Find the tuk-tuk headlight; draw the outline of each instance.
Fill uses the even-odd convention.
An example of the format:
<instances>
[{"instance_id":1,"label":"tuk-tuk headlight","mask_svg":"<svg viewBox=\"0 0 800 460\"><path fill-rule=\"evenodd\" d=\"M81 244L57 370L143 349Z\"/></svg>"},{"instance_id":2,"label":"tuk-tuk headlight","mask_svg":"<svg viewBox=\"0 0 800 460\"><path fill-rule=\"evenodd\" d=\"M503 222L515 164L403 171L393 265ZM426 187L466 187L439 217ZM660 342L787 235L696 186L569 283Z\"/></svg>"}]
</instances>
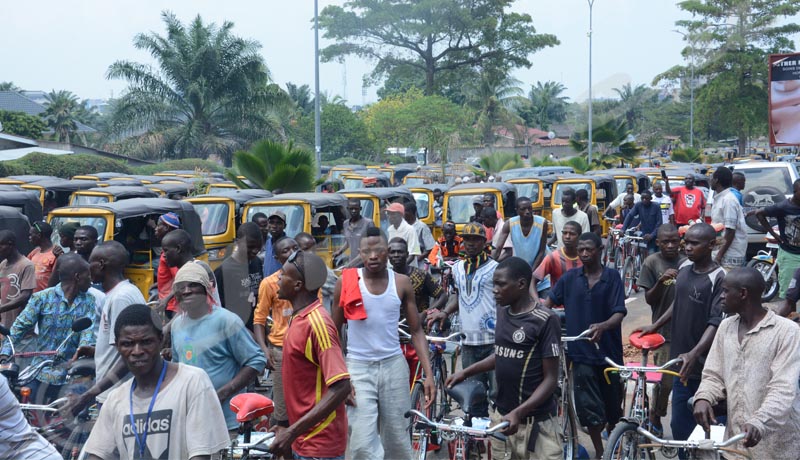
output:
<instances>
[{"instance_id":1,"label":"tuk-tuk headlight","mask_svg":"<svg viewBox=\"0 0 800 460\"><path fill-rule=\"evenodd\" d=\"M215 249L208 251L209 259L210 260L221 260L225 258L226 254L226 248L217 248L219 249Z\"/></svg>"},{"instance_id":2,"label":"tuk-tuk headlight","mask_svg":"<svg viewBox=\"0 0 800 460\"><path fill-rule=\"evenodd\" d=\"M114 224L116 229L121 229L123 226L122 220L120 219L115 219L115 224Z\"/></svg>"}]
</instances>

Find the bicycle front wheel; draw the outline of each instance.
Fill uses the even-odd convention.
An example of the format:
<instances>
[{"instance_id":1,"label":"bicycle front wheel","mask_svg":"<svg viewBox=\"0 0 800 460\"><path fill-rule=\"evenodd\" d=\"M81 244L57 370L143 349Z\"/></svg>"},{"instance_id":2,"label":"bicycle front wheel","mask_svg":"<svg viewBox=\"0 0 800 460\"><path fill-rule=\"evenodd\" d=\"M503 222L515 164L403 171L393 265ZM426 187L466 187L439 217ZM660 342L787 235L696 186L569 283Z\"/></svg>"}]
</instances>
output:
<instances>
[{"instance_id":1,"label":"bicycle front wheel","mask_svg":"<svg viewBox=\"0 0 800 460\"><path fill-rule=\"evenodd\" d=\"M651 450L639 447L640 437L637 431L638 425L628 422L619 422L609 436L607 446L603 456L603 460L655 460L655 455Z\"/></svg>"},{"instance_id":2,"label":"bicycle front wheel","mask_svg":"<svg viewBox=\"0 0 800 460\"><path fill-rule=\"evenodd\" d=\"M624 292L626 299L630 296L633 290L634 285L636 281L635 278L635 263L633 257L628 257L625 261L622 271L622 277L624 284Z\"/></svg>"},{"instance_id":3,"label":"bicycle front wheel","mask_svg":"<svg viewBox=\"0 0 800 460\"><path fill-rule=\"evenodd\" d=\"M578 449L578 429L575 415L572 409L572 405L568 395L562 393L562 398L566 398L559 401L558 412L558 419L562 441L563 450L565 459L572 459L577 457Z\"/></svg>"},{"instance_id":4,"label":"bicycle front wheel","mask_svg":"<svg viewBox=\"0 0 800 460\"><path fill-rule=\"evenodd\" d=\"M426 417L430 417L430 410L425 410L425 400L424 389L422 381L415 381L411 394L411 409L417 410L426 415ZM409 418L409 424L407 430L410 436L413 438L414 431L414 427L417 421L416 417L413 416Z\"/></svg>"}]
</instances>

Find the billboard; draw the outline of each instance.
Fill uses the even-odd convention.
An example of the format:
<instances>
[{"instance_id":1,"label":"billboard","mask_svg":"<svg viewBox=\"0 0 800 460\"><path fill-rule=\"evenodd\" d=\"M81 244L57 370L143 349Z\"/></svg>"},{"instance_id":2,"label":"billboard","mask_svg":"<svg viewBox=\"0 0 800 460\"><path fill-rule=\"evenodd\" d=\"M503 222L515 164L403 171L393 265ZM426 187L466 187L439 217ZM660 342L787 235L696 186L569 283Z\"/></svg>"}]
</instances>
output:
<instances>
[{"instance_id":1,"label":"billboard","mask_svg":"<svg viewBox=\"0 0 800 460\"><path fill-rule=\"evenodd\" d=\"M769 56L769 118L770 146L789 146L800 145L800 54L776 54Z\"/></svg>"}]
</instances>

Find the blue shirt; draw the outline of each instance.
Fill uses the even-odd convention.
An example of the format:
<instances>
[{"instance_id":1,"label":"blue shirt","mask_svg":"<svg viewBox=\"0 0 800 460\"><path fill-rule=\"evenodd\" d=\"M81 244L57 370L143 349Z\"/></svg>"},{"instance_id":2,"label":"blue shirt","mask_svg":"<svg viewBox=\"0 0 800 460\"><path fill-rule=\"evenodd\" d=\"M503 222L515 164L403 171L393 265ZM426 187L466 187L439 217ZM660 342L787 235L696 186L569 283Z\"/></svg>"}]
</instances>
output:
<instances>
[{"instance_id":1,"label":"blue shirt","mask_svg":"<svg viewBox=\"0 0 800 460\"><path fill-rule=\"evenodd\" d=\"M645 206L643 202L639 202L634 207L626 216L623 225L623 230L626 230L633 225L633 219L638 216L641 223L640 229L644 234L648 234L652 236L654 241L657 232L662 223L662 215L660 206L651 202L649 206Z\"/></svg>"},{"instance_id":2,"label":"blue shirt","mask_svg":"<svg viewBox=\"0 0 800 460\"><path fill-rule=\"evenodd\" d=\"M588 329L590 325L604 322L617 313L627 314L623 285L618 271L604 266L600 280L589 290L588 279L584 273L584 267L568 270L559 280L550 293L550 300L556 305L565 305L567 336L576 336ZM573 361L595 366L605 366L604 358L608 356L617 363L622 363L623 358L622 349L621 325L614 329L605 331L598 342L599 350L592 344L586 341L569 342L567 349L568 355Z\"/></svg>"},{"instance_id":3,"label":"blue shirt","mask_svg":"<svg viewBox=\"0 0 800 460\"><path fill-rule=\"evenodd\" d=\"M270 235L265 243L264 250L263 277L266 278L276 272L283 267L281 265L278 261L275 256L272 241L272 236Z\"/></svg>"},{"instance_id":4,"label":"blue shirt","mask_svg":"<svg viewBox=\"0 0 800 460\"><path fill-rule=\"evenodd\" d=\"M172 351L173 361L201 368L206 371L213 385L217 390L232 380L244 365L262 373L266 364L265 356L238 315L226 309L215 307L210 313L198 319L193 319L184 314L176 316L172 323ZM221 404L229 431L238 428L235 415L229 408L230 398Z\"/></svg>"},{"instance_id":5,"label":"blue shirt","mask_svg":"<svg viewBox=\"0 0 800 460\"><path fill-rule=\"evenodd\" d=\"M743 205L743 196L741 192L737 189L733 187L729 189L734 196L738 199L740 205Z\"/></svg>"},{"instance_id":6,"label":"blue shirt","mask_svg":"<svg viewBox=\"0 0 800 460\"><path fill-rule=\"evenodd\" d=\"M60 283L55 286L33 294L25 307L13 324L10 333L10 339L18 345L23 337L33 330L38 322L39 332L36 342L38 351L54 351L72 332L72 324L74 320L84 317L92 319L92 325L66 343L62 351L62 356L68 359L72 357L79 346L95 345L96 330L98 326L95 297L87 292L78 293L70 306L67 302ZM66 368L45 367L37 376L37 380L44 383L60 385L65 383ZM5 340L0 354L11 355L11 347L8 340ZM53 358L49 357L33 357L32 366L44 360Z\"/></svg>"}]
</instances>

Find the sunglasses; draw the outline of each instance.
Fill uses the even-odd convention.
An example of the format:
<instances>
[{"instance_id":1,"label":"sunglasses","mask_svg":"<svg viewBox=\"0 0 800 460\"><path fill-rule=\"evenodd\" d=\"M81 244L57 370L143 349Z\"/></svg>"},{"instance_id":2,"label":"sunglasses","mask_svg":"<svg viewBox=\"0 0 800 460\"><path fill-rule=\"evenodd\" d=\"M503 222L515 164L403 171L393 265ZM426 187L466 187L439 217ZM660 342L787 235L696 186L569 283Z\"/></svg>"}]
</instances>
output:
<instances>
[{"instance_id":1,"label":"sunglasses","mask_svg":"<svg viewBox=\"0 0 800 460\"><path fill-rule=\"evenodd\" d=\"M296 268L301 275L303 279L304 280L305 280L305 276L304 269L299 263L298 265L297 259L298 255L302 253L304 251L299 250L292 253L287 260L287 262L292 263Z\"/></svg>"}]
</instances>

